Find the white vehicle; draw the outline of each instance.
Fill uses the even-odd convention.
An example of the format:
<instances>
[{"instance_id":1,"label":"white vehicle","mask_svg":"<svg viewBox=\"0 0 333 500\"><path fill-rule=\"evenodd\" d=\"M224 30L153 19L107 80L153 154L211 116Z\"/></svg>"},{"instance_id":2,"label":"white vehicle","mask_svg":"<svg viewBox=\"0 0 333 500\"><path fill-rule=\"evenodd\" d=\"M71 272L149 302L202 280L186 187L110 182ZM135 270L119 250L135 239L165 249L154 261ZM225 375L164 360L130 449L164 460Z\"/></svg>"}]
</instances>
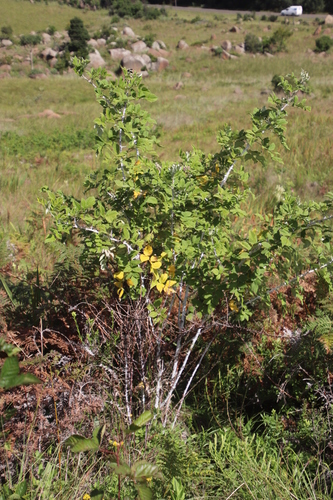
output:
<instances>
[{"instance_id":1,"label":"white vehicle","mask_svg":"<svg viewBox=\"0 0 333 500\"><path fill-rule=\"evenodd\" d=\"M302 6L291 6L281 11L280 15L283 16L298 16L302 15L303 11Z\"/></svg>"}]
</instances>

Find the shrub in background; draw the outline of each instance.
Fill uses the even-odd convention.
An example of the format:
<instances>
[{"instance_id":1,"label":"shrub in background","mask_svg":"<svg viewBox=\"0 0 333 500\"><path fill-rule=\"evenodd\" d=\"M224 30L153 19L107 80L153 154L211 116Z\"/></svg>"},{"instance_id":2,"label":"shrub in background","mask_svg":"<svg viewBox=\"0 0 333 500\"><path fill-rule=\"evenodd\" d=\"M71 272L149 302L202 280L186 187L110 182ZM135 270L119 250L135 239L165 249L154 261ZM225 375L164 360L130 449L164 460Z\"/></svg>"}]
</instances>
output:
<instances>
[{"instance_id":1,"label":"shrub in background","mask_svg":"<svg viewBox=\"0 0 333 500\"><path fill-rule=\"evenodd\" d=\"M262 43L259 38L255 35L251 33L248 33L245 38L245 50L246 52L255 53L261 52L263 51L263 47Z\"/></svg>"},{"instance_id":2,"label":"shrub in background","mask_svg":"<svg viewBox=\"0 0 333 500\"><path fill-rule=\"evenodd\" d=\"M319 52L325 52L329 50L333 45L333 39L331 39L328 35L324 35L322 36L316 40L316 51Z\"/></svg>"},{"instance_id":3,"label":"shrub in background","mask_svg":"<svg viewBox=\"0 0 333 500\"><path fill-rule=\"evenodd\" d=\"M33 45L37 45L41 43L41 36L37 34L37 35L28 34L26 35L22 35L20 38L20 43L22 46Z\"/></svg>"},{"instance_id":4,"label":"shrub in background","mask_svg":"<svg viewBox=\"0 0 333 500\"><path fill-rule=\"evenodd\" d=\"M90 36L81 19L77 17L70 20L70 25L68 30L68 34L70 38L70 42L68 46L68 50L75 53L79 57L87 58L89 51L88 47L87 42L90 38Z\"/></svg>"}]
</instances>

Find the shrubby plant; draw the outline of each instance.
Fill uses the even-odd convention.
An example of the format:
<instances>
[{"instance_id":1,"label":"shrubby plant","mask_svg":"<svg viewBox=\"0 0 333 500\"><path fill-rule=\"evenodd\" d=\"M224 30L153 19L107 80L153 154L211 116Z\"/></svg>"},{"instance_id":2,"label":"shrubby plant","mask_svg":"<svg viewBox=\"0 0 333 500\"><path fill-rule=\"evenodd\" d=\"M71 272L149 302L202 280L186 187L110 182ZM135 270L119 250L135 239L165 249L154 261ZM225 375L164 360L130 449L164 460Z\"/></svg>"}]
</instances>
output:
<instances>
[{"instance_id":1,"label":"shrubby plant","mask_svg":"<svg viewBox=\"0 0 333 500\"><path fill-rule=\"evenodd\" d=\"M176 422L183 402L210 347L235 322L248 320L259 302L269 305L271 293L287 283L294 284L300 297L299 279L310 273L318 272L330 284L327 268L332 265L331 229L329 225L332 201L303 203L292 193L283 190L279 192L273 213L247 217L247 205L253 196L247 184L248 174L244 166L248 162L265 164L267 157L278 162L282 161L270 137L275 136L285 148L286 110L288 106L306 109L304 100L300 101L296 94L306 90L308 75L303 71L300 81L293 75L281 80L284 96L271 95L268 107L254 110L251 116L252 128L234 131L226 125L218 134L219 151L207 155L196 149L182 153L176 162L161 162L155 151L157 141L152 132L153 120L139 105L140 100L155 100L138 75L126 72L115 82L108 81L105 69L93 70L84 76L85 62L74 59L73 63L77 73L93 85L103 113L95 121L97 152L102 159L101 167L86 179L85 186L90 196L80 199L44 188L47 198L41 201L55 221L48 241L77 239L82 245L82 262L109 276L112 299L104 302L111 319L108 335L114 345L104 362L105 370L111 369L114 387L123 395L122 406L125 417L130 425L134 413L154 406L165 425L169 418L176 389L181 383L182 393L174 418ZM93 320L96 328L103 326L97 315Z\"/></svg>"},{"instance_id":2,"label":"shrubby plant","mask_svg":"<svg viewBox=\"0 0 333 500\"><path fill-rule=\"evenodd\" d=\"M329 50L333 45L333 39L329 38L331 37L327 35L324 35L322 36L316 40L316 51L319 52L325 52Z\"/></svg>"}]
</instances>

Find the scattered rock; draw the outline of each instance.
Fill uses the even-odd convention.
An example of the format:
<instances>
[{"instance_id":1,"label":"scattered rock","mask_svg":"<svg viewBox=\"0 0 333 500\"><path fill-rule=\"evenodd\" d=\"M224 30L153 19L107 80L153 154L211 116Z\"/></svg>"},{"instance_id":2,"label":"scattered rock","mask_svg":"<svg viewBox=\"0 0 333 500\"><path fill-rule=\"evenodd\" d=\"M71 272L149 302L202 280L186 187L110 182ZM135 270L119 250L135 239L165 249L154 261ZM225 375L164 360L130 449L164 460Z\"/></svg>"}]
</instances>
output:
<instances>
[{"instance_id":1,"label":"scattered rock","mask_svg":"<svg viewBox=\"0 0 333 500\"><path fill-rule=\"evenodd\" d=\"M262 95L269 95L271 92L271 90L269 89L264 89L259 93Z\"/></svg>"},{"instance_id":2,"label":"scattered rock","mask_svg":"<svg viewBox=\"0 0 333 500\"><path fill-rule=\"evenodd\" d=\"M4 64L0 66L0 71L3 71L8 72L12 70L10 69L12 69L10 65L6 64Z\"/></svg>"},{"instance_id":3,"label":"scattered rock","mask_svg":"<svg viewBox=\"0 0 333 500\"><path fill-rule=\"evenodd\" d=\"M313 34L313 36L317 36L320 35L320 34L322 30L322 26L318 26Z\"/></svg>"},{"instance_id":4,"label":"scattered rock","mask_svg":"<svg viewBox=\"0 0 333 500\"><path fill-rule=\"evenodd\" d=\"M59 32L57 31L56 31L53 36L54 36L55 39L61 39L63 35Z\"/></svg>"},{"instance_id":5,"label":"scattered rock","mask_svg":"<svg viewBox=\"0 0 333 500\"><path fill-rule=\"evenodd\" d=\"M150 76L149 75L148 71L145 70L141 72L141 74L142 78L146 78Z\"/></svg>"},{"instance_id":6,"label":"scattered rock","mask_svg":"<svg viewBox=\"0 0 333 500\"><path fill-rule=\"evenodd\" d=\"M322 51L324 52L320 52L318 55L318 57L324 58L324 56L325 58L327 54L325 53L327 52Z\"/></svg>"},{"instance_id":7,"label":"scattered rock","mask_svg":"<svg viewBox=\"0 0 333 500\"><path fill-rule=\"evenodd\" d=\"M179 89L183 88L184 85L183 82L179 81L181 82L177 82L174 86L173 89L176 90L181 90Z\"/></svg>"},{"instance_id":8,"label":"scattered rock","mask_svg":"<svg viewBox=\"0 0 333 500\"><path fill-rule=\"evenodd\" d=\"M330 35L331 33L331 29L330 28L326 28L323 32L323 35Z\"/></svg>"},{"instance_id":9,"label":"scattered rock","mask_svg":"<svg viewBox=\"0 0 333 500\"><path fill-rule=\"evenodd\" d=\"M225 50L223 48L221 55L220 53L220 58L224 59L222 60L227 60L231 59L231 54Z\"/></svg>"},{"instance_id":10,"label":"scattered rock","mask_svg":"<svg viewBox=\"0 0 333 500\"><path fill-rule=\"evenodd\" d=\"M177 100L182 99L186 99L186 96L182 95L176 95L174 99Z\"/></svg>"},{"instance_id":11,"label":"scattered rock","mask_svg":"<svg viewBox=\"0 0 333 500\"><path fill-rule=\"evenodd\" d=\"M130 51L123 48L117 48L109 50L109 52L112 60L121 60L125 57L131 55L131 53Z\"/></svg>"},{"instance_id":12,"label":"scattered rock","mask_svg":"<svg viewBox=\"0 0 333 500\"><path fill-rule=\"evenodd\" d=\"M90 39L87 43L87 44L95 49L97 49L99 45L98 44L97 40L93 39Z\"/></svg>"},{"instance_id":13,"label":"scattered rock","mask_svg":"<svg viewBox=\"0 0 333 500\"><path fill-rule=\"evenodd\" d=\"M157 71L162 71L168 67L169 65L169 61L166 59L162 57L158 57L157 60Z\"/></svg>"},{"instance_id":14,"label":"scattered rock","mask_svg":"<svg viewBox=\"0 0 333 500\"><path fill-rule=\"evenodd\" d=\"M103 59L98 50L97 51L96 48L94 53L90 53L89 56L90 63L89 64L90 67L97 68L105 66L106 64L105 60Z\"/></svg>"},{"instance_id":15,"label":"scattered rock","mask_svg":"<svg viewBox=\"0 0 333 500\"><path fill-rule=\"evenodd\" d=\"M241 45L236 45L234 48L235 52L240 55L246 54L245 53L245 48Z\"/></svg>"},{"instance_id":16,"label":"scattered rock","mask_svg":"<svg viewBox=\"0 0 333 500\"><path fill-rule=\"evenodd\" d=\"M177 45L177 49L184 50L188 49L189 47L189 46L184 40L180 40Z\"/></svg>"},{"instance_id":17,"label":"scattered rock","mask_svg":"<svg viewBox=\"0 0 333 500\"><path fill-rule=\"evenodd\" d=\"M186 62L191 63L194 61L189 57L188 56L185 60Z\"/></svg>"},{"instance_id":18,"label":"scattered rock","mask_svg":"<svg viewBox=\"0 0 333 500\"><path fill-rule=\"evenodd\" d=\"M141 40L132 44L131 47L134 53L142 53L147 51L148 49L147 45L142 41Z\"/></svg>"},{"instance_id":19,"label":"scattered rock","mask_svg":"<svg viewBox=\"0 0 333 500\"><path fill-rule=\"evenodd\" d=\"M38 113L38 117L43 118L57 118L55 119L61 118L61 116L53 111L54 110L48 109L46 109L42 112Z\"/></svg>"},{"instance_id":20,"label":"scattered rock","mask_svg":"<svg viewBox=\"0 0 333 500\"><path fill-rule=\"evenodd\" d=\"M103 38L99 38L101 39L97 39L97 41L98 47L102 47L106 45L106 40Z\"/></svg>"},{"instance_id":21,"label":"scattered rock","mask_svg":"<svg viewBox=\"0 0 333 500\"><path fill-rule=\"evenodd\" d=\"M216 34L212 34L210 39L212 40L216 40L217 38Z\"/></svg>"},{"instance_id":22,"label":"scattered rock","mask_svg":"<svg viewBox=\"0 0 333 500\"><path fill-rule=\"evenodd\" d=\"M239 95L243 95L243 92L241 88L240 87L236 87L234 90L234 94Z\"/></svg>"},{"instance_id":23,"label":"scattered rock","mask_svg":"<svg viewBox=\"0 0 333 500\"><path fill-rule=\"evenodd\" d=\"M23 59L23 57L17 54L16 54L12 57L15 59L19 61L22 61Z\"/></svg>"},{"instance_id":24,"label":"scattered rock","mask_svg":"<svg viewBox=\"0 0 333 500\"><path fill-rule=\"evenodd\" d=\"M333 24L333 16L331 15L327 15L324 22L326 25L330 25Z\"/></svg>"},{"instance_id":25,"label":"scattered rock","mask_svg":"<svg viewBox=\"0 0 333 500\"><path fill-rule=\"evenodd\" d=\"M5 72L1 73L0 74L0 79L10 78L12 76L8 73Z\"/></svg>"},{"instance_id":26,"label":"scattered rock","mask_svg":"<svg viewBox=\"0 0 333 500\"><path fill-rule=\"evenodd\" d=\"M43 50L40 55L43 59L47 61L47 60L55 58L58 54L57 52L50 48L47 48Z\"/></svg>"},{"instance_id":27,"label":"scattered rock","mask_svg":"<svg viewBox=\"0 0 333 500\"><path fill-rule=\"evenodd\" d=\"M192 74L188 72L186 72L182 74L182 77L187 78L191 78L192 76Z\"/></svg>"},{"instance_id":28,"label":"scattered rock","mask_svg":"<svg viewBox=\"0 0 333 500\"><path fill-rule=\"evenodd\" d=\"M47 33L43 33L42 36L42 41L44 45L47 45L51 43L51 36Z\"/></svg>"},{"instance_id":29,"label":"scattered rock","mask_svg":"<svg viewBox=\"0 0 333 500\"><path fill-rule=\"evenodd\" d=\"M152 44L151 48L154 50L159 51L161 47L159 43L156 41L155 40Z\"/></svg>"},{"instance_id":30,"label":"scattered rock","mask_svg":"<svg viewBox=\"0 0 333 500\"><path fill-rule=\"evenodd\" d=\"M133 71L140 72L143 67L147 65L146 64L143 58L139 55L131 55L133 54L126 56L122 59L121 64L121 66L127 69L132 69Z\"/></svg>"},{"instance_id":31,"label":"scattered rock","mask_svg":"<svg viewBox=\"0 0 333 500\"><path fill-rule=\"evenodd\" d=\"M235 33L240 33L241 29L240 28L236 26L232 26L232 28L228 31Z\"/></svg>"},{"instance_id":32,"label":"scattered rock","mask_svg":"<svg viewBox=\"0 0 333 500\"><path fill-rule=\"evenodd\" d=\"M272 54L268 52L264 52L264 56L269 58L273 58L275 56L273 55Z\"/></svg>"},{"instance_id":33,"label":"scattered rock","mask_svg":"<svg viewBox=\"0 0 333 500\"><path fill-rule=\"evenodd\" d=\"M129 27L125 27L122 31L122 33L123 35L128 37L131 38L136 38L136 36L133 30Z\"/></svg>"},{"instance_id":34,"label":"scattered rock","mask_svg":"<svg viewBox=\"0 0 333 500\"><path fill-rule=\"evenodd\" d=\"M148 67L151 63L151 59L148 54L141 54L141 57L144 61L146 66Z\"/></svg>"},{"instance_id":35,"label":"scattered rock","mask_svg":"<svg viewBox=\"0 0 333 500\"><path fill-rule=\"evenodd\" d=\"M4 47L8 47L14 44L10 41L12 40L7 39L3 39L2 41L1 39L1 46Z\"/></svg>"},{"instance_id":36,"label":"scattered rock","mask_svg":"<svg viewBox=\"0 0 333 500\"><path fill-rule=\"evenodd\" d=\"M309 47L306 51L306 54L313 55L314 55L314 51L311 49Z\"/></svg>"},{"instance_id":37,"label":"scattered rock","mask_svg":"<svg viewBox=\"0 0 333 500\"><path fill-rule=\"evenodd\" d=\"M221 46L224 50L229 51L232 49L232 45L231 41L227 40L226 40L221 43Z\"/></svg>"},{"instance_id":38,"label":"scattered rock","mask_svg":"<svg viewBox=\"0 0 333 500\"><path fill-rule=\"evenodd\" d=\"M161 48L165 50L167 49L166 45L163 41L159 40L157 40L158 45L159 43L160 48Z\"/></svg>"},{"instance_id":39,"label":"scattered rock","mask_svg":"<svg viewBox=\"0 0 333 500\"><path fill-rule=\"evenodd\" d=\"M162 57L167 58L170 54L169 52L163 49L158 50L151 48L149 49L148 50L148 54L149 54L155 57Z\"/></svg>"},{"instance_id":40,"label":"scattered rock","mask_svg":"<svg viewBox=\"0 0 333 500\"><path fill-rule=\"evenodd\" d=\"M57 58L51 58L53 59L49 59L48 62L48 63L51 68L54 68L56 66L57 62Z\"/></svg>"}]
</instances>

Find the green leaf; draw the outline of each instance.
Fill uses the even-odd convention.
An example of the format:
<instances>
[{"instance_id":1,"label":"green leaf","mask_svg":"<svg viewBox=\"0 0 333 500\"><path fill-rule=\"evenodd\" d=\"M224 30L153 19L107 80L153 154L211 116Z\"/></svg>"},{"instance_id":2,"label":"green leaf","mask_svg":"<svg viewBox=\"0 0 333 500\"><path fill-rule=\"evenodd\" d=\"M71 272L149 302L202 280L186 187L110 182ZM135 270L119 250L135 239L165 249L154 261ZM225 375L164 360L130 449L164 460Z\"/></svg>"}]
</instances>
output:
<instances>
[{"instance_id":1,"label":"green leaf","mask_svg":"<svg viewBox=\"0 0 333 500\"><path fill-rule=\"evenodd\" d=\"M251 230L249 232L249 241L251 245L253 245L257 243L257 235L255 231Z\"/></svg>"},{"instance_id":2,"label":"green leaf","mask_svg":"<svg viewBox=\"0 0 333 500\"><path fill-rule=\"evenodd\" d=\"M153 499L153 495L152 491L148 486L141 484L140 484L135 485L135 486L137 490L140 500L151 500Z\"/></svg>"},{"instance_id":3,"label":"green leaf","mask_svg":"<svg viewBox=\"0 0 333 500\"><path fill-rule=\"evenodd\" d=\"M99 447L99 441L97 437L94 437L90 439L79 435L71 435L64 443L64 445L70 447L72 452L75 453L83 452L88 451L97 451Z\"/></svg>"},{"instance_id":4,"label":"green leaf","mask_svg":"<svg viewBox=\"0 0 333 500\"><path fill-rule=\"evenodd\" d=\"M125 476L130 477L132 476L132 472L130 467L128 465L124 464L118 466L113 469L115 473L115 474Z\"/></svg>"},{"instance_id":5,"label":"green leaf","mask_svg":"<svg viewBox=\"0 0 333 500\"><path fill-rule=\"evenodd\" d=\"M19 374L19 363L18 358L15 356L6 359L2 368L0 375L0 386L6 390L22 385L27 385L41 383L43 382L34 375L29 373L23 374Z\"/></svg>"},{"instance_id":6,"label":"green leaf","mask_svg":"<svg viewBox=\"0 0 333 500\"><path fill-rule=\"evenodd\" d=\"M145 425L150 421L152 417L152 413L149 411L145 411L132 423L126 431L127 434L133 432L135 432Z\"/></svg>"},{"instance_id":7,"label":"green leaf","mask_svg":"<svg viewBox=\"0 0 333 500\"><path fill-rule=\"evenodd\" d=\"M102 490L95 489L91 491L90 496L92 500L103 500L104 498L104 491Z\"/></svg>"},{"instance_id":8,"label":"green leaf","mask_svg":"<svg viewBox=\"0 0 333 500\"><path fill-rule=\"evenodd\" d=\"M6 282L4 278L0 275L0 280L8 296L8 297L14 306L14 302L13 297L11 291Z\"/></svg>"},{"instance_id":9,"label":"green leaf","mask_svg":"<svg viewBox=\"0 0 333 500\"><path fill-rule=\"evenodd\" d=\"M26 494L27 490L27 485L28 487L26 480L23 481L17 485L15 489L15 493L22 497Z\"/></svg>"},{"instance_id":10,"label":"green leaf","mask_svg":"<svg viewBox=\"0 0 333 500\"><path fill-rule=\"evenodd\" d=\"M106 428L106 424L103 424L105 425L95 428L92 435L94 439L97 439L99 443L100 444L102 440L105 433Z\"/></svg>"},{"instance_id":11,"label":"green leaf","mask_svg":"<svg viewBox=\"0 0 333 500\"><path fill-rule=\"evenodd\" d=\"M156 477L157 474L158 476L159 471L158 466L147 462L145 461L139 461L135 463L134 463L132 467L133 474L136 479L140 479L152 477Z\"/></svg>"}]
</instances>

